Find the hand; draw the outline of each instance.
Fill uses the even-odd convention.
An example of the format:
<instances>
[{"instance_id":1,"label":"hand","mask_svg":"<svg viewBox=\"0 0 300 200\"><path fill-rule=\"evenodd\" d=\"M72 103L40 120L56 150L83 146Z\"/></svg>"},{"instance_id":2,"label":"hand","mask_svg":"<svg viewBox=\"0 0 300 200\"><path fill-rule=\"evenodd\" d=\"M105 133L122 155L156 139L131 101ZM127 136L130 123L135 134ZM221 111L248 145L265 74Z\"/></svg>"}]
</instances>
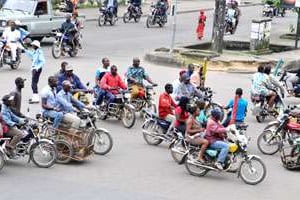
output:
<instances>
[{"instance_id":1,"label":"hand","mask_svg":"<svg viewBox=\"0 0 300 200\"><path fill-rule=\"evenodd\" d=\"M158 84L154 83L151 85L154 87L158 86Z\"/></svg>"},{"instance_id":2,"label":"hand","mask_svg":"<svg viewBox=\"0 0 300 200\"><path fill-rule=\"evenodd\" d=\"M26 118L22 118L19 120L19 124L22 125L26 124L28 121Z\"/></svg>"}]
</instances>

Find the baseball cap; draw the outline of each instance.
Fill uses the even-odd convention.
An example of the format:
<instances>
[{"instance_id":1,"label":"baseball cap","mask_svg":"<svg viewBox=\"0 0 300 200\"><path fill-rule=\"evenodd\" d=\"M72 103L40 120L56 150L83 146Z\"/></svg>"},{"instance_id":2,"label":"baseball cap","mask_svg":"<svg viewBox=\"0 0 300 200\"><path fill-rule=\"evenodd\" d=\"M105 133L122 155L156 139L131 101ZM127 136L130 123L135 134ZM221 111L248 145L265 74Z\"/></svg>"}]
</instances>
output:
<instances>
[{"instance_id":1,"label":"baseball cap","mask_svg":"<svg viewBox=\"0 0 300 200\"><path fill-rule=\"evenodd\" d=\"M73 69L72 65L68 64L66 67L65 71L73 71Z\"/></svg>"}]
</instances>

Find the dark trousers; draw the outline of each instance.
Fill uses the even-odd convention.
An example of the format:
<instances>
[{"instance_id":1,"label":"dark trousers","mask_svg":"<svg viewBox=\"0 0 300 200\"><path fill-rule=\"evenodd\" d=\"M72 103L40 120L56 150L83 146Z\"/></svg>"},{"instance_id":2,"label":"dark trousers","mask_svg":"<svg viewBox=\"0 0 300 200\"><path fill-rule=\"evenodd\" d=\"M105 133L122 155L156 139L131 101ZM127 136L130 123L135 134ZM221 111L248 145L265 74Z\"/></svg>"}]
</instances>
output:
<instances>
[{"instance_id":1,"label":"dark trousers","mask_svg":"<svg viewBox=\"0 0 300 200\"><path fill-rule=\"evenodd\" d=\"M42 72L42 69L37 69L39 70L33 69L32 72L32 80L31 87L34 94L38 94L38 84L41 72Z\"/></svg>"}]
</instances>

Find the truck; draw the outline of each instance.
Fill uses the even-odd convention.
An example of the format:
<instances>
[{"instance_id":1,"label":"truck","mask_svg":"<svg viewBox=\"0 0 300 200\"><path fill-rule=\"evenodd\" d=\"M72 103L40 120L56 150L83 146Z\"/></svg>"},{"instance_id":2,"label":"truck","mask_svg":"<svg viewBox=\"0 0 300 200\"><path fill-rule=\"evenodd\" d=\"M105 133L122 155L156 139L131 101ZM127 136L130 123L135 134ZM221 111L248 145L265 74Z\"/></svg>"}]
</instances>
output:
<instances>
[{"instance_id":1,"label":"truck","mask_svg":"<svg viewBox=\"0 0 300 200\"><path fill-rule=\"evenodd\" d=\"M51 0L6 0L3 6L0 10L0 34L2 34L9 20L14 20L12 21L18 20L22 23L22 27L30 33L29 37L33 40L37 40L41 41L45 37L49 37L53 36L52 31L60 28L65 19L67 13L62 12L53 10ZM80 16L81 20L85 18L85 16Z\"/></svg>"}]
</instances>

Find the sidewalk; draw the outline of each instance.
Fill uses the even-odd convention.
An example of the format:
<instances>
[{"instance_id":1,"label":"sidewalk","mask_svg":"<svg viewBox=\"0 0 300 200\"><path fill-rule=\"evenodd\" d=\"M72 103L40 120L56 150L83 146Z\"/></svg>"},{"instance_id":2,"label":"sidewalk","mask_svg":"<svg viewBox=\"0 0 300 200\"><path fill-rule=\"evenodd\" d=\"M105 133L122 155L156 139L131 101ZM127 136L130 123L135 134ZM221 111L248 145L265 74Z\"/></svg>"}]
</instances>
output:
<instances>
[{"instance_id":1,"label":"sidewalk","mask_svg":"<svg viewBox=\"0 0 300 200\"><path fill-rule=\"evenodd\" d=\"M192 12L197 12L202 9L203 10L214 10L215 0L178 0L178 14L180 14ZM99 15L99 9L97 8L89 8L85 9L81 9L78 11L86 16L86 21L94 21L98 19ZM261 4L262 0L242 0L241 7L246 6L251 6L259 4ZM152 1L149 0L144 3L142 7L143 13L146 16L149 12L150 5ZM118 17L122 17L125 12L127 8L128 7L124 5L120 5L118 11Z\"/></svg>"}]
</instances>

